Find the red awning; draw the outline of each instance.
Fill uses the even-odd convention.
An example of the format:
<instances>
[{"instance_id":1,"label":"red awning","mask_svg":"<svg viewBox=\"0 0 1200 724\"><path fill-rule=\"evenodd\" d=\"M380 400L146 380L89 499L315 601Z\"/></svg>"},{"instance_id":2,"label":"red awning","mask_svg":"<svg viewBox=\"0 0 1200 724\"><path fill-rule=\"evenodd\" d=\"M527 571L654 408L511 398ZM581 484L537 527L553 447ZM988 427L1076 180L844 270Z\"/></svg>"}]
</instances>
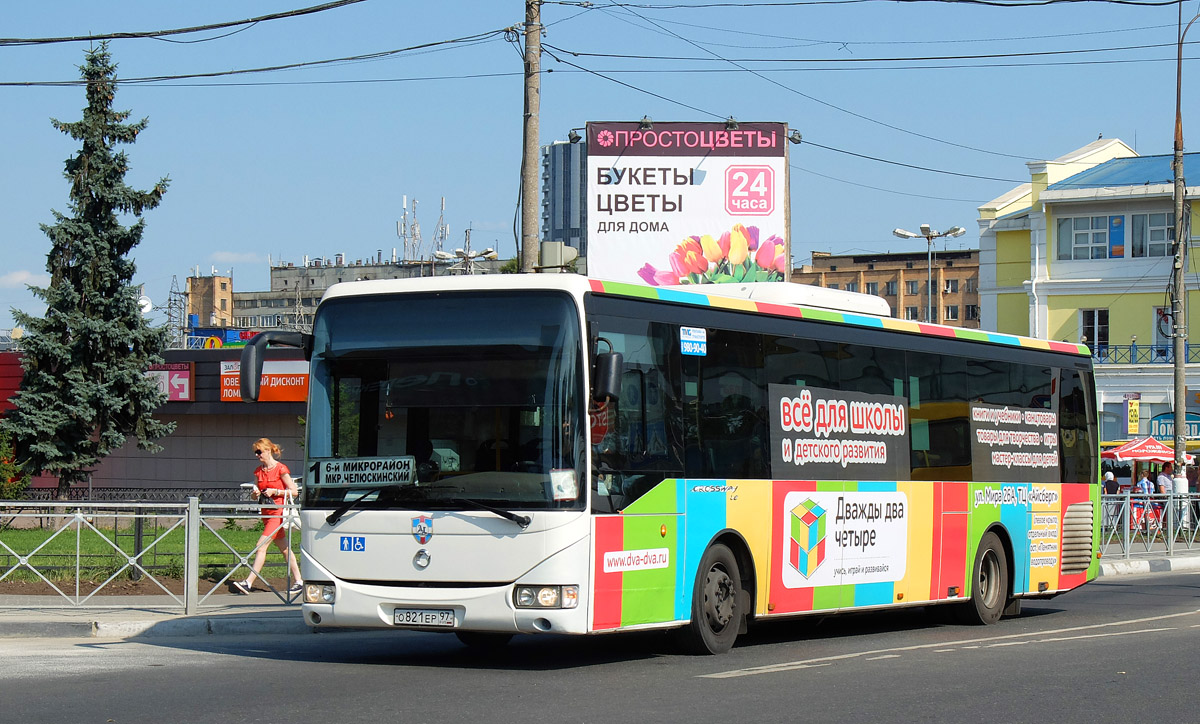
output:
<instances>
[{"instance_id":1,"label":"red awning","mask_svg":"<svg viewBox=\"0 0 1200 724\"><path fill-rule=\"evenodd\" d=\"M1151 437L1132 440L1122 446L1101 452L1101 458L1119 461L1136 461L1165 463L1175 461L1175 452L1173 448ZM1185 463L1193 464L1194 456L1185 453Z\"/></svg>"}]
</instances>

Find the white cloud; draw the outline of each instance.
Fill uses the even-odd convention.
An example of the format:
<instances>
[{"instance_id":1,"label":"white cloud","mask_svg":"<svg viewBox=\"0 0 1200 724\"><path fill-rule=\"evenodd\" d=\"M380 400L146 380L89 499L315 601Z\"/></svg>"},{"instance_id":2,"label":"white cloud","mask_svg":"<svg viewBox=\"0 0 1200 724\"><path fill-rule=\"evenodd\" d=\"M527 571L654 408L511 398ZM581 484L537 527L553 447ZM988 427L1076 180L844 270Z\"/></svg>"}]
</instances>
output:
<instances>
[{"instance_id":1,"label":"white cloud","mask_svg":"<svg viewBox=\"0 0 1200 724\"><path fill-rule=\"evenodd\" d=\"M214 262L225 264L232 263L255 263L263 261L258 253L251 252L217 251L211 254L210 259Z\"/></svg>"},{"instance_id":2,"label":"white cloud","mask_svg":"<svg viewBox=\"0 0 1200 724\"><path fill-rule=\"evenodd\" d=\"M0 276L0 288L5 288L24 289L25 285L46 286L49 282L49 276L43 273L37 273L26 270L16 270Z\"/></svg>"}]
</instances>

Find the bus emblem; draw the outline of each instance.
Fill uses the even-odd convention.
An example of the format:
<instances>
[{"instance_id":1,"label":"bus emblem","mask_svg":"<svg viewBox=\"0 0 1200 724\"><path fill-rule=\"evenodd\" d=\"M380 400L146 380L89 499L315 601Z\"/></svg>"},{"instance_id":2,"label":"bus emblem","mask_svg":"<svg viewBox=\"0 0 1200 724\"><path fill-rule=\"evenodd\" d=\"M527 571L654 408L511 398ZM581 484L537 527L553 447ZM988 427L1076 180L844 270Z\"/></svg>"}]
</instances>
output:
<instances>
[{"instance_id":1,"label":"bus emblem","mask_svg":"<svg viewBox=\"0 0 1200 724\"><path fill-rule=\"evenodd\" d=\"M412 518L412 532L414 537L418 543L424 545L432 538L433 532L433 521L431 517L422 514L421 516Z\"/></svg>"}]
</instances>

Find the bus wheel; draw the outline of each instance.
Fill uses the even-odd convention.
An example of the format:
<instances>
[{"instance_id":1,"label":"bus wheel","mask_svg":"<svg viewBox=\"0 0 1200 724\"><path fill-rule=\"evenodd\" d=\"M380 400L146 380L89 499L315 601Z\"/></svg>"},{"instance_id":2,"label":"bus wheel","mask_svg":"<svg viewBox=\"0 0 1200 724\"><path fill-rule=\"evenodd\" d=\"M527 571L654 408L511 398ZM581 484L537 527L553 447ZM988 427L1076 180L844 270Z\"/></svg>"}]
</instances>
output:
<instances>
[{"instance_id":1,"label":"bus wheel","mask_svg":"<svg viewBox=\"0 0 1200 724\"><path fill-rule=\"evenodd\" d=\"M1005 551L998 537L990 532L982 536L974 562L971 599L960 609L964 623L987 625L996 623L1001 617L1008 599L1008 572Z\"/></svg>"},{"instance_id":2,"label":"bus wheel","mask_svg":"<svg viewBox=\"0 0 1200 724\"><path fill-rule=\"evenodd\" d=\"M472 631L457 631L456 635L460 642L473 649L495 651L504 648L512 638L512 634Z\"/></svg>"},{"instance_id":3,"label":"bus wheel","mask_svg":"<svg viewBox=\"0 0 1200 724\"><path fill-rule=\"evenodd\" d=\"M705 553L700 563L694 588L691 616L691 623L677 632L678 639L682 647L690 653L701 654L718 654L727 652L732 646L739 632L746 612L742 610L747 599L741 588L740 570L736 558L727 546L715 543Z\"/></svg>"}]
</instances>

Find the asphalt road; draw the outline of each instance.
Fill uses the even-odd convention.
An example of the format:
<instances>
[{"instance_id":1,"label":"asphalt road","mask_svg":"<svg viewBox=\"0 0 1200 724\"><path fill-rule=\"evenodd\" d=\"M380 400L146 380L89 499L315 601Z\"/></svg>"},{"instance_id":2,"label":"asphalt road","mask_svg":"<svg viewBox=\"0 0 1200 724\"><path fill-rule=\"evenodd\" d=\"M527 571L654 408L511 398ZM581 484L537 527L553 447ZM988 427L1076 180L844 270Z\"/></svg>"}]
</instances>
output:
<instances>
[{"instance_id":1,"label":"asphalt road","mask_svg":"<svg viewBox=\"0 0 1200 724\"><path fill-rule=\"evenodd\" d=\"M988 628L947 624L922 609L758 625L727 655L707 658L678 655L662 633L595 637L522 637L497 656L485 656L462 646L453 636L408 632L353 633L246 637L200 637L135 641L0 639L0 722L523 722L527 721L672 723L735 720L750 722L979 722L1194 722L1200 720L1195 651L1200 644L1200 573L1172 573L1104 579L1049 602L1026 604L1023 615Z\"/></svg>"}]
</instances>

